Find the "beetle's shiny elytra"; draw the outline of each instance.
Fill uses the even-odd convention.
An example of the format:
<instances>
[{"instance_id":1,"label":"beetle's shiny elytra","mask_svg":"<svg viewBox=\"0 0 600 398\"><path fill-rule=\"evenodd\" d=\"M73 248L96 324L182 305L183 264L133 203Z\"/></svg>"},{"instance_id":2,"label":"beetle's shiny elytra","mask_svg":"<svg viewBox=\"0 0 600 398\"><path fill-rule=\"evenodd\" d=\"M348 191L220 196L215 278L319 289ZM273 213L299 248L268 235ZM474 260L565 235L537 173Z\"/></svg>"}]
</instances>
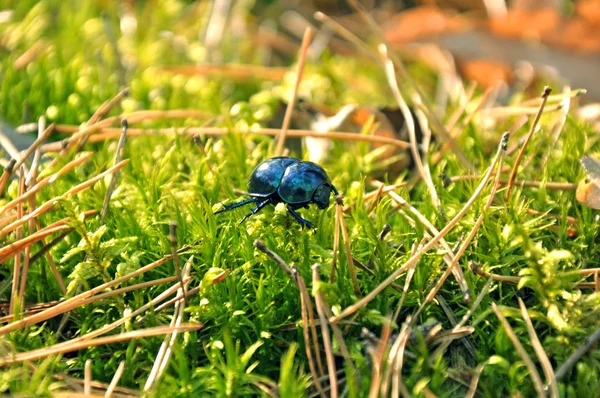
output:
<instances>
[{"instance_id":1,"label":"beetle's shiny elytra","mask_svg":"<svg viewBox=\"0 0 600 398\"><path fill-rule=\"evenodd\" d=\"M308 204L315 203L320 209L328 208L331 191L338 195L337 190L330 181L324 169L315 163L304 161L289 157L274 157L259 164L252 173L248 182L248 194L251 198L235 203L224 205L223 209L214 213L216 214L231 210L254 202L256 206L239 222L241 223L267 205L282 202L286 203L288 212L302 225L312 229L312 224L299 215L296 210L303 207L308 208Z\"/></svg>"}]
</instances>

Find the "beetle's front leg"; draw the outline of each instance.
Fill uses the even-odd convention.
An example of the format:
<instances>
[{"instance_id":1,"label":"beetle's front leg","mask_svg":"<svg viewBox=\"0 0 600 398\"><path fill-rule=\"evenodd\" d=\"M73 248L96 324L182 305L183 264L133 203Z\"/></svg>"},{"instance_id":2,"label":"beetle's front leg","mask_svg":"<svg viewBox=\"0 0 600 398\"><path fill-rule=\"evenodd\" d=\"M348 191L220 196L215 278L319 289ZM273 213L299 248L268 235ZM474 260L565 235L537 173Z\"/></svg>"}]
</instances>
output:
<instances>
[{"instance_id":1,"label":"beetle's front leg","mask_svg":"<svg viewBox=\"0 0 600 398\"><path fill-rule=\"evenodd\" d=\"M309 229L313 228L313 227L312 223L311 223L300 216L296 211L296 209L289 205L287 205L287 208L290 213L303 227L307 227Z\"/></svg>"}]
</instances>

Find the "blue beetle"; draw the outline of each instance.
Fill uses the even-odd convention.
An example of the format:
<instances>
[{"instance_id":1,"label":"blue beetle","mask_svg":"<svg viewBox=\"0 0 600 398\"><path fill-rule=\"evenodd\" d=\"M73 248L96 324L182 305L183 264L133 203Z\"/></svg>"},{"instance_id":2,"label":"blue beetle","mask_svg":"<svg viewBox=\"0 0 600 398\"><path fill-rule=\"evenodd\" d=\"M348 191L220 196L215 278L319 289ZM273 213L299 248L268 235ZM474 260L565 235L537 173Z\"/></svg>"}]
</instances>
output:
<instances>
[{"instance_id":1,"label":"blue beetle","mask_svg":"<svg viewBox=\"0 0 600 398\"><path fill-rule=\"evenodd\" d=\"M309 228L313 227L311 223L300 216L296 210L303 207L307 209L309 204L316 203L319 208L326 209L329 205L329 199L332 191L338 196L338 192L322 167L314 163L289 157L274 157L259 164L253 171L248 182L248 199L235 203L224 205L224 209L214 212L218 214L252 203L256 204L249 214L243 217L240 224L269 204L286 203L288 211L301 225Z\"/></svg>"}]
</instances>

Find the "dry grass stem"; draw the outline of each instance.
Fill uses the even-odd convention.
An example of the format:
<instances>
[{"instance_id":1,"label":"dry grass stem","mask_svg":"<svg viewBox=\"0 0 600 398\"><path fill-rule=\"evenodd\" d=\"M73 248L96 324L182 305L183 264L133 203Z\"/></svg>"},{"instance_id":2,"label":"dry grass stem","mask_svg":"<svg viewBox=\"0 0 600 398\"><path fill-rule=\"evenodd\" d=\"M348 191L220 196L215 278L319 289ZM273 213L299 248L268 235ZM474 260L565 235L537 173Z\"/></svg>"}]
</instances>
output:
<instances>
[{"instance_id":1,"label":"dry grass stem","mask_svg":"<svg viewBox=\"0 0 600 398\"><path fill-rule=\"evenodd\" d=\"M119 172L115 171L112 175L104 200L100 218L100 223L103 224L106 216L111 198L116 185L117 180ZM128 123L127 119L122 119L122 127L123 127L121 136L117 145L114 162L114 165L118 164L122 159L126 140L126 132L128 127Z\"/></svg>"},{"instance_id":2,"label":"dry grass stem","mask_svg":"<svg viewBox=\"0 0 600 398\"><path fill-rule=\"evenodd\" d=\"M342 235L343 240L345 247L345 251L346 257L355 295L358 297L362 297L358 283L351 252L351 246L349 237L345 222L343 211L343 202L341 196L336 196L336 221L340 228Z\"/></svg>"},{"instance_id":3,"label":"dry grass stem","mask_svg":"<svg viewBox=\"0 0 600 398\"><path fill-rule=\"evenodd\" d=\"M324 310L322 301L317 298L316 301L316 307L320 322L321 330L329 376L330 386L330 397L334 398L338 397L338 384L336 372L337 372L335 362L331 340L329 332L327 317ZM313 273L313 281L318 281L318 274L320 267L317 263L312 267Z\"/></svg>"},{"instance_id":4,"label":"dry grass stem","mask_svg":"<svg viewBox=\"0 0 600 398\"><path fill-rule=\"evenodd\" d=\"M177 251L177 225L175 222L171 222L169 226L169 235L168 237L171 244L171 255L174 266L178 280L179 280L180 286L183 292L183 299L186 306L188 305L186 288L185 287Z\"/></svg>"},{"instance_id":5,"label":"dry grass stem","mask_svg":"<svg viewBox=\"0 0 600 398\"><path fill-rule=\"evenodd\" d=\"M570 355L564 363L558 369L555 374L557 383L559 382L568 375L570 371L576 364L581 358L584 355L591 349L596 346L597 343L600 339L600 327L594 331L594 333L586 338L583 343L574 353Z\"/></svg>"},{"instance_id":6,"label":"dry grass stem","mask_svg":"<svg viewBox=\"0 0 600 398\"><path fill-rule=\"evenodd\" d=\"M79 350L91 347L121 342L136 339L161 335L176 332L182 332L199 330L204 325L200 324L183 324L177 327L162 326L123 333L117 335L104 337L96 339L81 341L77 343L59 347L51 346L38 350L0 357L0 366L4 366L25 361L31 361L47 357L53 355L62 354Z\"/></svg>"},{"instance_id":7,"label":"dry grass stem","mask_svg":"<svg viewBox=\"0 0 600 398\"><path fill-rule=\"evenodd\" d=\"M564 100L566 98L574 98L581 95L585 95L588 91L584 89L577 89L568 92L564 92L559 94L548 95L546 100L549 102L560 101ZM544 100L543 98L539 97L537 98L533 98L525 101L520 104L520 106L524 106L528 107L533 106L539 107Z\"/></svg>"},{"instance_id":8,"label":"dry grass stem","mask_svg":"<svg viewBox=\"0 0 600 398\"><path fill-rule=\"evenodd\" d=\"M19 250L14 261L12 287L10 299L9 315L16 312L16 305L23 304L18 301L18 296L21 268L21 256ZM25 175L21 174L19 178L18 195L22 196L26 188L25 185ZM15 223L19 223L22 219L23 215L23 204L19 203L17 207L17 217ZM21 240L22 236L22 226L17 226L16 237L17 241Z\"/></svg>"},{"instance_id":9,"label":"dry grass stem","mask_svg":"<svg viewBox=\"0 0 600 398\"><path fill-rule=\"evenodd\" d=\"M394 66L388 56L388 49L384 44L380 44L378 48L381 56L383 65L388 84L405 120L405 125L407 129L411 146L411 151L415 164L420 176L424 181L429 191L434 205L437 209L441 209L441 203L437 194L429 169L425 169L418 146L415 130L415 121L409 108L402 96L399 89L395 74Z\"/></svg>"},{"instance_id":10,"label":"dry grass stem","mask_svg":"<svg viewBox=\"0 0 600 398\"><path fill-rule=\"evenodd\" d=\"M313 272L313 294L316 304L321 307L322 311L324 312L326 325L331 327L338 342L340 349L340 351L344 359L352 374L355 374L356 370L355 366L343 337L343 334L337 324L329 324L328 320L332 315L330 308L324 296L318 288L321 282L319 274L320 265L316 264L312 267L318 269Z\"/></svg>"},{"instance_id":11,"label":"dry grass stem","mask_svg":"<svg viewBox=\"0 0 600 398\"><path fill-rule=\"evenodd\" d=\"M515 180L516 175L518 171L519 166L521 162L525 151L536 128L544 109L547 99L551 92L551 88L546 87L542 94L542 101L538 112L536 115L526 139L516 159L511 172L507 186L505 197L507 201L510 197L510 193Z\"/></svg>"},{"instance_id":12,"label":"dry grass stem","mask_svg":"<svg viewBox=\"0 0 600 398\"><path fill-rule=\"evenodd\" d=\"M125 159L102 173L70 189L65 193L46 202L24 217L13 222L0 230L0 237L4 236L24 224L30 219L34 218L46 212L61 199L67 198L89 188L106 176L118 170L129 162L129 160Z\"/></svg>"},{"instance_id":13,"label":"dry grass stem","mask_svg":"<svg viewBox=\"0 0 600 398\"><path fill-rule=\"evenodd\" d=\"M19 253L23 249L31 247L31 245L45 238L46 236L54 234L54 233L66 230L72 230L72 227L65 225L63 225L41 231L39 231L22 239L0 248L0 264L7 260ZM23 271L26 272L25 266Z\"/></svg>"},{"instance_id":14,"label":"dry grass stem","mask_svg":"<svg viewBox=\"0 0 600 398\"><path fill-rule=\"evenodd\" d=\"M467 398L474 398L477 392L477 388L479 380L485 366L485 363L480 363L476 368L470 382L469 389L466 395L464 396Z\"/></svg>"},{"instance_id":15,"label":"dry grass stem","mask_svg":"<svg viewBox=\"0 0 600 398\"><path fill-rule=\"evenodd\" d=\"M7 203L4 206L0 207L0 215L15 207L20 203L32 197L40 190L47 185L52 183L60 177L90 159L93 153L85 153L67 164L55 173L42 179L29 188L25 194L21 195Z\"/></svg>"},{"instance_id":16,"label":"dry grass stem","mask_svg":"<svg viewBox=\"0 0 600 398\"><path fill-rule=\"evenodd\" d=\"M337 203L336 201L336 209L334 225L334 235L332 252L332 266L329 281L330 279L330 283L333 283L335 279L335 275L337 266L337 262L339 249L340 235L340 217L338 216Z\"/></svg>"},{"instance_id":17,"label":"dry grass stem","mask_svg":"<svg viewBox=\"0 0 600 398\"><path fill-rule=\"evenodd\" d=\"M92 374L91 367L92 363L91 359L87 359L85 363L84 368L84 395L86 396L90 396L91 392L91 388Z\"/></svg>"},{"instance_id":18,"label":"dry grass stem","mask_svg":"<svg viewBox=\"0 0 600 398\"><path fill-rule=\"evenodd\" d=\"M174 343L177 336L176 331L172 334L166 334L157 354L156 359L144 386L144 391L149 391L158 381L161 377L170 359ZM187 292L183 291L185 286L182 282L181 285L177 291L177 295L183 295L184 299L182 303L181 299L175 303L175 310L170 325L172 327L180 326L183 318L186 300L185 296ZM184 266L183 274L183 278L187 278L189 276L191 265L193 261L193 256L191 256Z\"/></svg>"},{"instance_id":19,"label":"dry grass stem","mask_svg":"<svg viewBox=\"0 0 600 398\"><path fill-rule=\"evenodd\" d=\"M529 370L535 388L539 397L545 397L545 392L544 387L539 374L535 365L516 335L514 331L502 313L500 309L496 304L492 302L492 309L500 321L505 331L525 364Z\"/></svg>"},{"instance_id":20,"label":"dry grass stem","mask_svg":"<svg viewBox=\"0 0 600 398\"><path fill-rule=\"evenodd\" d=\"M125 365L125 361L121 361L111 381L109 386L106 391L104 398L111 398L124 371Z\"/></svg>"},{"instance_id":21,"label":"dry grass stem","mask_svg":"<svg viewBox=\"0 0 600 398\"><path fill-rule=\"evenodd\" d=\"M14 167L14 169L19 169L23 163L38 149L43 142L47 139L54 129L54 124L52 124L46 128L39 137L35 140L33 144L21 154Z\"/></svg>"},{"instance_id":22,"label":"dry grass stem","mask_svg":"<svg viewBox=\"0 0 600 398\"><path fill-rule=\"evenodd\" d=\"M532 181L524 180L515 180L511 185L517 186L521 188L539 188L543 187L549 190L576 191L577 187L577 183L549 182ZM464 181L477 180L482 176L476 175L466 175L462 176L455 176L449 177L451 182ZM504 185L509 185L510 182L507 180L499 180L499 184Z\"/></svg>"},{"instance_id":23,"label":"dry grass stem","mask_svg":"<svg viewBox=\"0 0 600 398\"><path fill-rule=\"evenodd\" d=\"M468 320L479 306L481 302L487 293L494 279L489 278L469 310L463 316L459 322L452 328L452 332L456 332L465 325ZM442 355L450 344L452 340L442 343L430 357L429 360L430 365L433 366L433 364L438 357Z\"/></svg>"},{"instance_id":24,"label":"dry grass stem","mask_svg":"<svg viewBox=\"0 0 600 398\"><path fill-rule=\"evenodd\" d=\"M538 358L544 372L547 384L550 386L550 396L553 398L557 398L560 396L556 379L551 363L538 337L530 318L526 307L522 299L518 296L518 300L522 315L526 325L530 337L530 341Z\"/></svg>"},{"instance_id":25,"label":"dry grass stem","mask_svg":"<svg viewBox=\"0 0 600 398\"><path fill-rule=\"evenodd\" d=\"M304 68L307 55L312 36L312 28L307 27L304 34L300 50L297 70L294 88L292 93L292 97L287 106L282 126L281 131L277 138L277 146L275 150L275 156L280 156L282 155L288 130L295 105L298 91L303 75Z\"/></svg>"}]
</instances>

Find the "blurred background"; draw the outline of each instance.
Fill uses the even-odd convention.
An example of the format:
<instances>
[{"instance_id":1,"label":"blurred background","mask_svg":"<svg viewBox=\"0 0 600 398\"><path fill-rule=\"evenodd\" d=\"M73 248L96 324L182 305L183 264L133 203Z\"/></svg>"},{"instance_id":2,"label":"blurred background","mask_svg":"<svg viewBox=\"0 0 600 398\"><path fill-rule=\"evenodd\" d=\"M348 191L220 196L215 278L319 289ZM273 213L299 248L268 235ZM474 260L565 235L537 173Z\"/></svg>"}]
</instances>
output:
<instances>
[{"instance_id":1,"label":"blurred background","mask_svg":"<svg viewBox=\"0 0 600 398\"><path fill-rule=\"evenodd\" d=\"M296 72L288 67L296 60L304 30L310 26L314 33L299 97L314 106L326 106L332 113L350 102L368 106L384 106L391 102L381 67L371 53L344 37L344 30L375 50L376 37L354 7L346 1L292 1L230 0L196 1L170 0L145 1L69 0L3 0L0 6L0 120L2 129L22 148L31 140L26 136L15 138L15 128L22 133L43 114L51 122L78 124L85 122L99 106L127 86L131 95L122 103L122 112L149 109L192 108L230 117L232 123L274 124L280 102L290 98ZM555 91L586 88L587 92L577 115L593 123L598 122L600 94L600 0L493 0L409 1L361 0L362 7L372 15L391 46L403 57L411 74L434 100L442 115L448 102L464 100L466 91L492 89L491 98L499 104L507 103L517 95L539 96L541 85L551 83ZM235 117L250 112L253 118Z\"/></svg>"}]
</instances>

